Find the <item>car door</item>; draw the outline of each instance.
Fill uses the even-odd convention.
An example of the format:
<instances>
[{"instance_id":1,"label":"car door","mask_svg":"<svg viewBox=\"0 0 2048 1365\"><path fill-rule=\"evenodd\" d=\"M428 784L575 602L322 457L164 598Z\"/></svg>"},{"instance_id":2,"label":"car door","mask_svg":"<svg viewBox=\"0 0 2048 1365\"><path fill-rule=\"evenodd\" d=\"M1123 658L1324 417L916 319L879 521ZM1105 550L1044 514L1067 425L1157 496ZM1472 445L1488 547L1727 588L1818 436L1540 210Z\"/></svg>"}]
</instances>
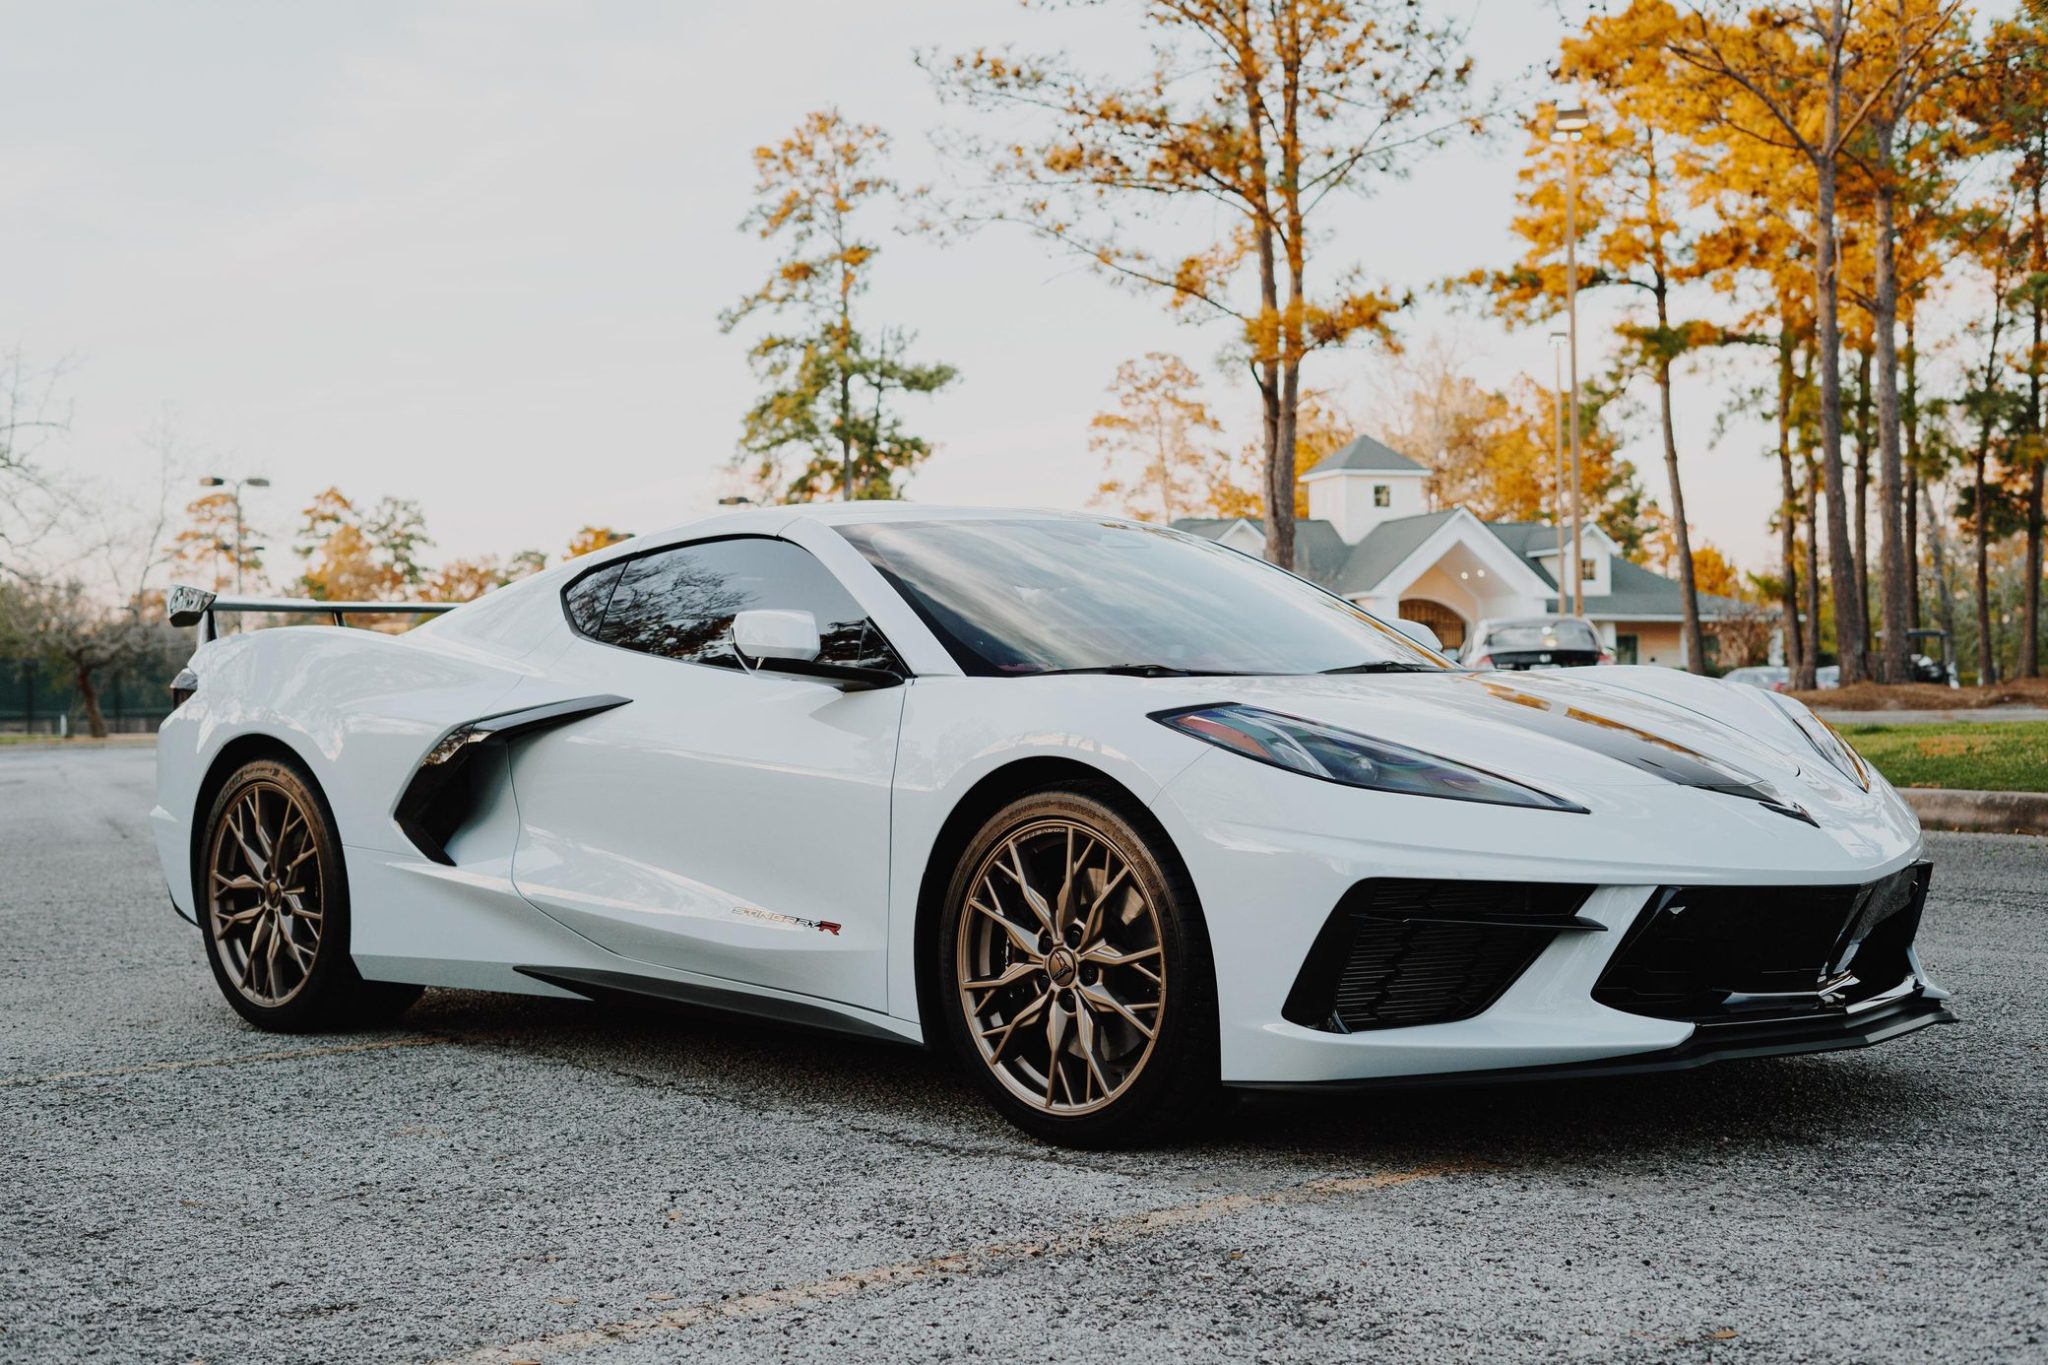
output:
<instances>
[{"instance_id":1,"label":"car door","mask_svg":"<svg viewBox=\"0 0 2048 1365\"><path fill-rule=\"evenodd\" d=\"M606 566L569 584L564 601L576 638L550 672L583 691L624 695L630 702L533 740L516 753L513 780L521 824L513 874L521 893L543 912L624 957L881 1010L885 1005L890 797L904 689L842 691L830 682L748 670L730 646L733 615L754 608L810 610L820 625L825 660L901 669L888 645L846 589L810 553L789 541L748 535L689 543Z\"/></svg>"}]
</instances>

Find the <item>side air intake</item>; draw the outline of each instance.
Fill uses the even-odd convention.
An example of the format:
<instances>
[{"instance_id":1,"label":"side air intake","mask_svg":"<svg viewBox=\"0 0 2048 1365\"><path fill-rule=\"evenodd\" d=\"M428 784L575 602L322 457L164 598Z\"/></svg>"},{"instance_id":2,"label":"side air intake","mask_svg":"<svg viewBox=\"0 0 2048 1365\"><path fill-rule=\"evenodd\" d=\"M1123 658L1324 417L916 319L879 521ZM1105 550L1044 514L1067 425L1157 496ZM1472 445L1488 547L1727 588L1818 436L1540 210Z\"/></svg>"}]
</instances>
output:
<instances>
[{"instance_id":1,"label":"side air intake","mask_svg":"<svg viewBox=\"0 0 2048 1365\"><path fill-rule=\"evenodd\" d=\"M424 756L396 804L393 815L403 833L426 857L443 864L454 864L445 845L477 812L494 765L475 762L485 745L501 749L510 738L560 726L628 703L630 698L607 694L568 700L477 719L452 728Z\"/></svg>"},{"instance_id":2,"label":"side air intake","mask_svg":"<svg viewBox=\"0 0 2048 1365\"><path fill-rule=\"evenodd\" d=\"M1490 1007L1560 933L1604 931L1604 926L1577 913L1594 888L1584 885L1413 879L1372 879L1358 883L1343 897L1315 941L1283 1009L1283 1017L1302 1026L1338 1033L1448 1022L1473 1017Z\"/></svg>"}]
</instances>

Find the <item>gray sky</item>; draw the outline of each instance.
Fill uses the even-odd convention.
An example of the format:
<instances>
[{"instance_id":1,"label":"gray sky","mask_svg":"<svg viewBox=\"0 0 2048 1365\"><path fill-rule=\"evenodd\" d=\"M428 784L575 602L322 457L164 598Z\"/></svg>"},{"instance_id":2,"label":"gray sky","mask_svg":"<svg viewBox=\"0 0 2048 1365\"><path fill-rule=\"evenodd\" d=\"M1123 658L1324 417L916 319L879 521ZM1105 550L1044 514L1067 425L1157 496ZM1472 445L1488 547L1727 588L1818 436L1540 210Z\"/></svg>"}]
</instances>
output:
<instances>
[{"instance_id":1,"label":"gray sky","mask_svg":"<svg viewBox=\"0 0 2048 1365\"><path fill-rule=\"evenodd\" d=\"M946 117L910 57L915 46L1067 46L1102 66L1129 59L1129 30L1103 16L1043 16L1004 0L746 4L432 0L408 3L14 4L0 63L0 227L9 269L1 339L38 365L67 359L72 431L48 450L76 472L133 486L153 470L142 440L167 414L192 456L191 473L266 474L277 487L251 496L251 515L281 548L310 493L332 482L360 501L391 493L420 500L441 557L561 546L585 522L649 531L711 506L752 388L739 338L720 334L715 318L767 270L770 248L737 229L750 200L750 150L825 103L894 132L906 181L936 174L926 135ZM1209 373L1225 331L1176 325L1159 306L1009 233L991 231L958 246L888 240L869 315L917 329L921 354L957 363L965 379L913 418L941 449L909 489L923 501L1083 505L1102 475L1086 429L1118 362L1152 349L1175 349ZM1443 153L1344 217L1338 245L1385 280L1418 288L1455 271L1506 262L1517 138ZM1767 562L1775 476L1754 431L1708 449L1717 384L1682 390L1694 526L1753 568ZM1539 0L1467 0L1482 78L1501 81L1554 52L1561 21ZM1411 337L1457 326L1482 378L1550 374L1542 329L1516 335L1429 304L1410 325ZM1319 360L1310 382L1338 386L1369 425L1375 358L1346 352ZM1243 439L1254 429L1254 395L1219 381L1216 399ZM1662 467L1645 425L1632 449L1650 492L1664 499Z\"/></svg>"}]
</instances>

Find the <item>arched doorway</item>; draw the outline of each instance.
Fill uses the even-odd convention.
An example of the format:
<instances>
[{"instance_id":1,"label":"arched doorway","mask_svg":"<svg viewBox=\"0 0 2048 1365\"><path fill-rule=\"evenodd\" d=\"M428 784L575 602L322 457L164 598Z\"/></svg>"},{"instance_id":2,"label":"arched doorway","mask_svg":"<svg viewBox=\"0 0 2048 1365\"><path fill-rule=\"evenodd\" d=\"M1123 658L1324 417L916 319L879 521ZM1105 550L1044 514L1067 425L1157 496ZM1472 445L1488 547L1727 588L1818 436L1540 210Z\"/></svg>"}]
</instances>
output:
<instances>
[{"instance_id":1,"label":"arched doorway","mask_svg":"<svg viewBox=\"0 0 2048 1365\"><path fill-rule=\"evenodd\" d=\"M1398 613L1401 618L1421 623L1430 627L1446 648L1457 649L1464 645L1468 628L1465 620L1449 607L1430 599L1413 598L1400 601Z\"/></svg>"}]
</instances>

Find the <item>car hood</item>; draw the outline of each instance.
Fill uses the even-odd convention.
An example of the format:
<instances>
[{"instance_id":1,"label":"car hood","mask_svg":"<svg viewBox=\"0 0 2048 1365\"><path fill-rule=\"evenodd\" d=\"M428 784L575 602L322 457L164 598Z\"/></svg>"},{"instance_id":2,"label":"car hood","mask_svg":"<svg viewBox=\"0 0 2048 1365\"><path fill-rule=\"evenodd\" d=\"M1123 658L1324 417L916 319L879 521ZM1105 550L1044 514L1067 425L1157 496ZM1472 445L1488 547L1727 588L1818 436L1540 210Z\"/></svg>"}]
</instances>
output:
<instances>
[{"instance_id":1,"label":"car hood","mask_svg":"<svg viewBox=\"0 0 2048 1365\"><path fill-rule=\"evenodd\" d=\"M1811 810L1818 806L1855 806L1870 798L1860 785L1834 767L1766 693L1656 668L1612 667L1543 674L1455 673L1257 677L1161 681L1156 694L1176 693L1190 704L1237 702L1313 720L1413 747L1568 797L1572 787L1688 786Z\"/></svg>"}]
</instances>

